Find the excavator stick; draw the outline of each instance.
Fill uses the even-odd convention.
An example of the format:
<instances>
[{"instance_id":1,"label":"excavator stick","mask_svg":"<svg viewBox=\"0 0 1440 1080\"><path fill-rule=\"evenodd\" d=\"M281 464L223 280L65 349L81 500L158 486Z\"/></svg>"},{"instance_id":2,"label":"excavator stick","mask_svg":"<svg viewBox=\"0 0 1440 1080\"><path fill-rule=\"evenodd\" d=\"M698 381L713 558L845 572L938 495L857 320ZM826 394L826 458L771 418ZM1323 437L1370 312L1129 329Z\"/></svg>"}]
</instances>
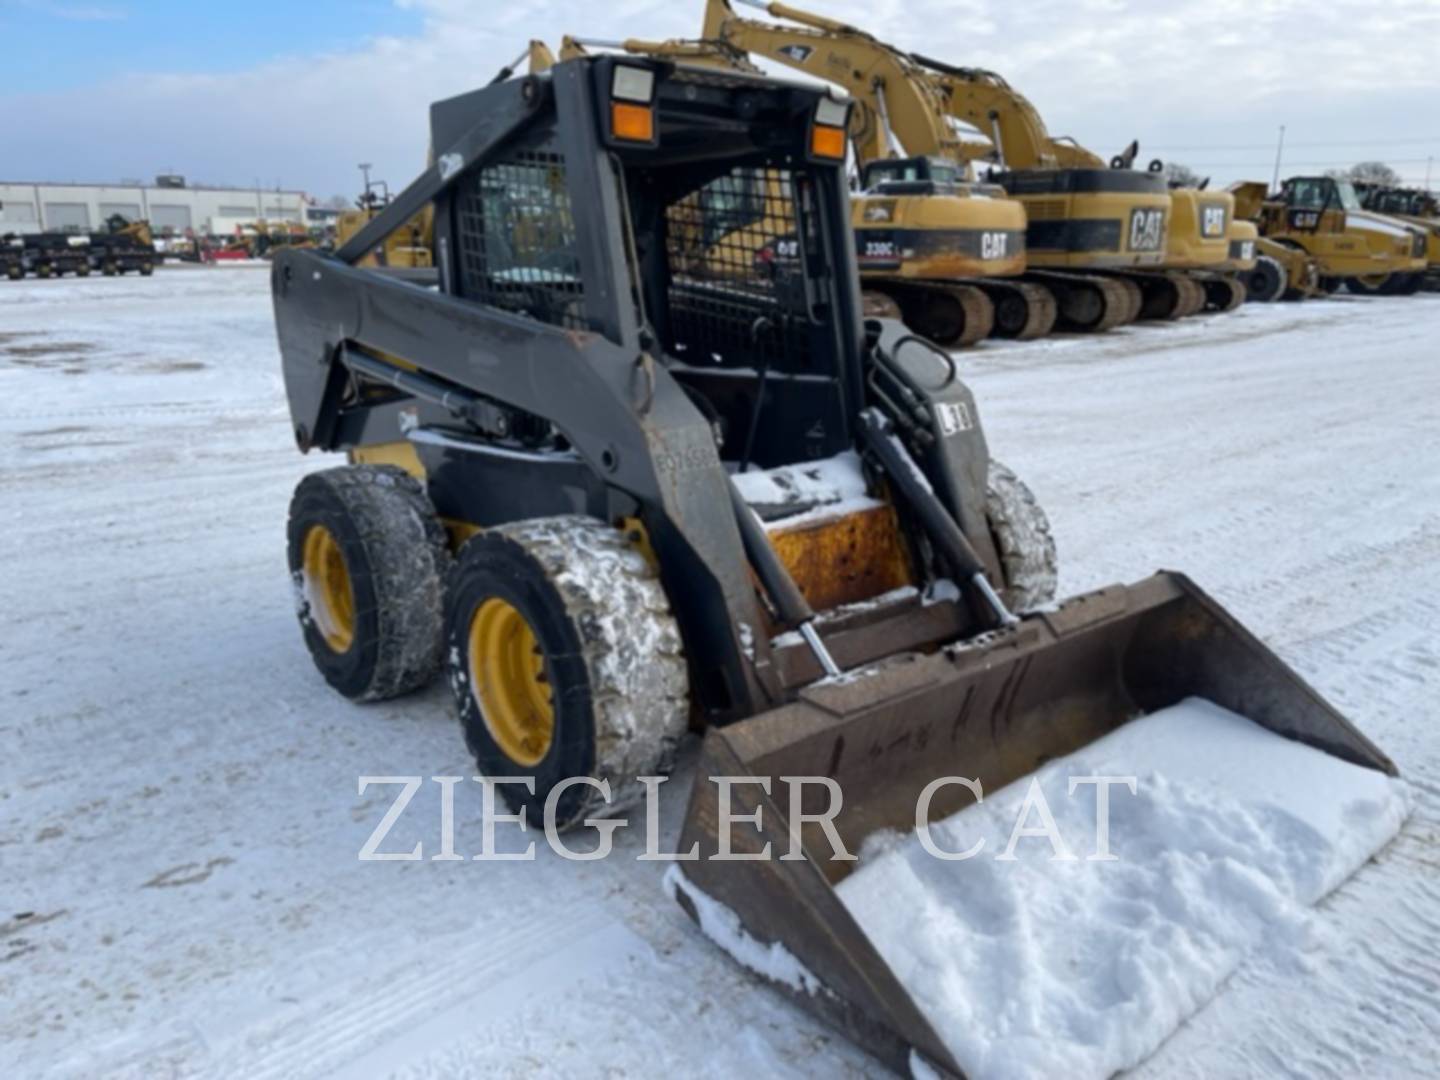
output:
<instances>
[{"instance_id":1,"label":"excavator stick","mask_svg":"<svg viewBox=\"0 0 1440 1080\"><path fill-rule=\"evenodd\" d=\"M792 805L806 815L825 812L809 800L824 787L808 786L801 804L788 784L798 777L826 777L838 784L844 804L832 821L845 850L858 853L866 839L884 831L914 832L921 791L942 776L978 780L986 797L1050 761L1086 746L1129 721L1194 696L1210 700L1280 735L1354 764L1394 775L1394 764L1244 627L1184 576L1164 572L1127 587L1112 587L1072 599L1052 611L1027 615L1018 625L924 655L902 654L858 673L812 685L792 704L707 734L679 850L699 844L699 860L679 863L667 879L678 900L707 934L901 1073L914 1063L913 1053L938 1072L960 1076L963 1071L928 1018L844 904L836 888L857 864L836 859L832 839L814 821L791 822ZM928 820L947 818L975 801L970 789L953 783L937 789ZM804 857L779 858L792 849L792 827ZM714 858L723 852L753 856L754 862Z\"/></svg>"}]
</instances>

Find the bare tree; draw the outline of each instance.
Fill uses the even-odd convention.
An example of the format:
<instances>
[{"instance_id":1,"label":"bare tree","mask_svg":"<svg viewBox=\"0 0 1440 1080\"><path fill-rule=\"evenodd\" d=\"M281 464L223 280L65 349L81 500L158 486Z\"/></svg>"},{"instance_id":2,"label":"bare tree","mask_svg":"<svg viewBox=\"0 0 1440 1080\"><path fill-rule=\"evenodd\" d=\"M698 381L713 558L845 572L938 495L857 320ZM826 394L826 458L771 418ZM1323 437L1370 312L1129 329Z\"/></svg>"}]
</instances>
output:
<instances>
[{"instance_id":1,"label":"bare tree","mask_svg":"<svg viewBox=\"0 0 1440 1080\"><path fill-rule=\"evenodd\" d=\"M1165 165L1163 174L1169 186L1173 188L1194 188L1199 186L1204 179L1195 170L1184 164L1169 161Z\"/></svg>"},{"instance_id":2,"label":"bare tree","mask_svg":"<svg viewBox=\"0 0 1440 1080\"><path fill-rule=\"evenodd\" d=\"M1401 185L1402 177L1398 172L1388 165L1379 161L1366 161L1353 166L1349 171L1349 178L1354 181L1374 184L1386 187L1395 187Z\"/></svg>"},{"instance_id":3,"label":"bare tree","mask_svg":"<svg viewBox=\"0 0 1440 1080\"><path fill-rule=\"evenodd\" d=\"M343 210L351 207L351 200L346 196L338 194L332 196L326 201L325 206L330 209Z\"/></svg>"},{"instance_id":4,"label":"bare tree","mask_svg":"<svg viewBox=\"0 0 1440 1080\"><path fill-rule=\"evenodd\" d=\"M1324 174L1333 179L1372 184L1384 187L1399 187L1403 181L1401 175L1387 164L1377 161L1360 162L1347 169L1329 169Z\"/></svg>"}]
</instances>

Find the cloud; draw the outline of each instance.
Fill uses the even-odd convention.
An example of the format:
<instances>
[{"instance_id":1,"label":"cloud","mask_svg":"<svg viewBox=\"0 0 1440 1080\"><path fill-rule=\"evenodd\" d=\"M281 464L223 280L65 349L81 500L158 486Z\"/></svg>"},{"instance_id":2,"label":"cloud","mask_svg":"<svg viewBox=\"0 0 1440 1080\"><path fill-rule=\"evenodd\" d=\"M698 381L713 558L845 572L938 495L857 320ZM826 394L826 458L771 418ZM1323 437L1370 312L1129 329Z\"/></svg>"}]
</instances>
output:
<instances>
[{"instance_id":1,"label":"cloud","mask_svg":"<svg viewBox=\"0 0 1440 1080\"><path fill-rule=\"evenodd\" d=\"M1273 141L1276 124L1287 123L1291 140L1414 139L1415 104L1440 92L1440 74L1429 46L1440 39L1440 7L1431 0L1391 0L1381 8L1361 0L1334 0L1323 6L1292 0L1067 0L797 0L828 16L852 22L902 47L954 62L999 70L1037 105L1053 133L1072 135L1107 157L1134 137L1157 146L1259 145ZM6 131L6 171L44 179L144 176L171 165L197 179L244 184L282 182L324 196L358 187L357 161L368 161L397 188L419 171L426 146L429 103L483 85L535 36L555 44L564 32L605 38L694 36L701 26L702 0L510 0L503 4L453 0L398 0L423 18L414 36L378 38L316 54L277 56L239 73L145 72L63 93L0 97L0 128ZM1204 170L1215 151L1188 155ZM1393 157L1417 156L1401 147ZM1357 148L1350 156L1378 156Z\"/></svg>"}]
</instances>

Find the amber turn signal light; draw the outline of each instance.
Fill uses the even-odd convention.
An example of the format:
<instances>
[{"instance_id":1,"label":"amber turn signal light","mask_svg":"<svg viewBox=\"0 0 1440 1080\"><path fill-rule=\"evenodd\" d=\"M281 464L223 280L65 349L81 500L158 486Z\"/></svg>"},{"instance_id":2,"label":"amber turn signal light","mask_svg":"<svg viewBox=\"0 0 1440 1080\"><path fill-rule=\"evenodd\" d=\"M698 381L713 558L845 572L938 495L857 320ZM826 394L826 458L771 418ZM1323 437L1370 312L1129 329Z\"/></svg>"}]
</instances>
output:
<instances>
[{"instance_id":1,"label":"amber turn signal light","mask_svg":"<svg viewBox=\"0 0 1440 1080\"><path fill-rule=\"evenodd\" d=\"M652 107L621 102L612 102L612 129L613 136L623 140L649 143L654 141L654 113Z\"/></svg>"},{"instance_id":2,"label":"amber turn signal light","mask_svg":"<svg viewBox=\"0 0 1440 1080\"><path fill-rule=\"evenodd\" d=\"M811 151L814 156L835 159L844 159L846 155L846 131L842 128L816 124L812 130Z\"/></svg>"}]
</instances>

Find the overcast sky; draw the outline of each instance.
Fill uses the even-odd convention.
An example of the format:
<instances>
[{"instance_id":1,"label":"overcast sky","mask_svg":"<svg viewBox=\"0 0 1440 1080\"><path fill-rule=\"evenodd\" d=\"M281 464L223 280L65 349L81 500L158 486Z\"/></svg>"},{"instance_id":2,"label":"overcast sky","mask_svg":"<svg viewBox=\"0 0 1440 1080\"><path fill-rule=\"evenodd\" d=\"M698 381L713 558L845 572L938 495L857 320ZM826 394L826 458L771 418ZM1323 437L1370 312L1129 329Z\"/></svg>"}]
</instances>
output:
<instances>
[{"instance_id":1,"label":"overcast sky","mask_svg":"<svg viewBox=\"0 0 1440 1080\"><path fill-rule=\"evenodd\" d=\"M398 189L421 168L428 103L482 85L535 36L555 44L563 33L605 37L694 37L700 29L703 0L257 0L242 4L171 0L0 0L0 180L119 180L176 171L198 182L294 187L320 198L356 192L362 160ZM1376 159L1388 162L1414 184L1424 182L1429 156L1440 157L1440 0L897 0L792 0L798 6L850 21L894 43L950 62L996 69L1035 103L1054 135L1070 135L1107 157L1138 137L1143 157L1180 161L1221 183L1240 178L1270 179L1278 125L1287 125L1286 174Z\"/></svg>"}]
</instances>

